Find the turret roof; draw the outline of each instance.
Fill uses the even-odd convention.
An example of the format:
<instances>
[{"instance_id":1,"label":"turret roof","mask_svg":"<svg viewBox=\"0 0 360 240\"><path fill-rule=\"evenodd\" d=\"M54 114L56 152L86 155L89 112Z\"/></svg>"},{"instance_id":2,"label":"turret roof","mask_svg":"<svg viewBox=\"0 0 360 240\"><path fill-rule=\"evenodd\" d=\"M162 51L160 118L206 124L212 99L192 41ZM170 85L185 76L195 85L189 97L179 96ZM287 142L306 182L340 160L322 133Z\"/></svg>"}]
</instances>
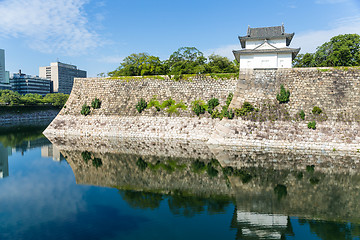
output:
<instances>
[{"instance_id":1,"label":"turret roof","mask_svg":"<svg viewBox=\"0 0 360 240\"><path fill-rule=\"evenodd\" d=\"M239 39L241 43L242 48L245 48L245 44L246 40L257 39L261 40L264 39L269 39L286 38L286 46L289 46L292 39L294 35L294 33L285 33L284 25L280 25L282 26L265 27L257 28L252 28L248 27L247 34L246 36L239 36Z\"/></svg>"}]
</instances>

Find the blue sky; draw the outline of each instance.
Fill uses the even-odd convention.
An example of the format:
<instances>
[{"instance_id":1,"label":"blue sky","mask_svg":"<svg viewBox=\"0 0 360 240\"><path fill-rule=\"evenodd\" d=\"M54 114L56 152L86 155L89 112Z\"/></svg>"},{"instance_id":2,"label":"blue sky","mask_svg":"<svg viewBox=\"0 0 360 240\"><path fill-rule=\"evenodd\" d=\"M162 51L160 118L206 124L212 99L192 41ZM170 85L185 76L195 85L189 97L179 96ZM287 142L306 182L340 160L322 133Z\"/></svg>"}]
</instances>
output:
<instances>
[{"instance_id":1,"label":"blue sky","mask_svg":"<svg viewBox=\"0 0 360 240\"><path fill-rule=\"evenodd\" d=\"M81 69L88 71L88 76L94 77L101 72L108 72L114 70L124 58L132 53L146 52L159 57L164 60L180 47L187 46L196 47L206 55L214 53L234 59L231 50L241 48L237 36L246 34L247 26L255 27L272 26L285 24L285 32L296 34L290 47L302 47L302 53L315 51L316 47L329 40L332 36L348 33L360 33L360 0L259 0L255 1L231 0L214 1L210 0L166 0L60 0L0 0L0 48L5 49L6 59L6 70L16 72L20 69L27 74L38 75L38 68L58 60L76 65Z\"/></svg>"}]
</instances>

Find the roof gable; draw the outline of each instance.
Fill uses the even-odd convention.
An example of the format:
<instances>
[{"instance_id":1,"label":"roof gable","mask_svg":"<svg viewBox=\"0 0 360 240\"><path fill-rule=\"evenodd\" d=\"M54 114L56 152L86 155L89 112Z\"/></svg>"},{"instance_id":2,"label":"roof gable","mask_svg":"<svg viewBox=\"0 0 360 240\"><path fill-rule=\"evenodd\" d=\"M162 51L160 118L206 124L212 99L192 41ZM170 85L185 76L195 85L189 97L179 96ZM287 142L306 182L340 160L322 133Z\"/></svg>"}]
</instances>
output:
<instances>
[{"instance_id":1,"label":"roof gable","mask_svg":"<svg viewBox=\"0 0 360 240\"><path fill-rule=\"evenodd\" d=\"M252 50L256 50L269 49L277 49L276 47L271 44L267 42L267 40L264 41L264 42Z\"/></svg>"}]
</instances>

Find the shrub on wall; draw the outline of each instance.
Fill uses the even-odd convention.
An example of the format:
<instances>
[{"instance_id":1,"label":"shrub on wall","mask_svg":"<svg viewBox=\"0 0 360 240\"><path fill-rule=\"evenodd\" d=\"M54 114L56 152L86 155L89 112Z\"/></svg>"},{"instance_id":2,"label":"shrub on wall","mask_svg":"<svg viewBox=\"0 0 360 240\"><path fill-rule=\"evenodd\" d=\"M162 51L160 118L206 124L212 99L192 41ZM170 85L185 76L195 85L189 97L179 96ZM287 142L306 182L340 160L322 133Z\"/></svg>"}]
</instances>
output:
<instances>
[{"instance_id":1,"label":"shrub on wall","mask_svg":"<svg viewBox=\"0 0 360 240\"><path fill-rule=\"evenodd\" d=\"M316 115L320 115L322 113L322 109L316 106L315 105L312 111L312 113Z\"/></svg>"},{"instance_id":2,"label":"shrub on wall","mask_svg":"<svg viewBox=\"0 0 360 240\"><path fill-rule=\"evenodd\" d=\"M229 106L233 98L233 93L229 93L229 94L226 101L226 105Z\"/></svg>"},{"instance_id":3,"label":"shrub on wall","mask_svg":"<svg viewBox=\"0 0 360 240\"><path fill-rule=\"evenodd\" d=\"M219 104L220 104L218 99L217 98L213 98L209 100L207 106L208 104L208 111L211 115L213 111Z\"/></svg>"},{"instance_id":4,"label":"shrub on wall","mask_svg":"<svg viewBox=\"0 0 360 240\"><path fill-rule=\"evenodd\" d=\"M204 114L207 109L207 105L200 99L193 101L192 104L192 109L194 113L198 116L201 114Z\"/></svg>"},{"instance_id":5,"label":"shrub on wall","mask_svg":"<svg viewBox=\"0 0 360 240\"><path fill-rule=\"evenodd\" d=\"M161 110L161 106L159 102L156 98L155 95L149 102L147 105L147 108L150 109L151 107L155 107L157 111L160 111Z\"/></svg>"},{"instance_id":6,"label":"shrub on wall","mask_svg":"<svg viewBox=\"0 0 360 240\"><path fill-rule=\"evenodd\" d=\"M142 97L138 103L137 102L136 108L139 113L140 113L145 109L147 108L147 103Z\"/></svg>"},{"instance_id":7,"label":"shrub on wall","mask_svg":"<svg viewBox=\"0 0 360 240\"><path fill-rule=\"evenodd\" d=\"M91 103L91 105L93 109L97 109L100 108L101 104L101 101L97 98L95 98Z\"/></svg>"},{"instance_id":8,"label":"shrub on wall","mask_svg":"<svg viewBox=\"0 0 360 240\"><path fill-rule=\"evenodd\" d=\"M284 85L281 85L280 90L280 92L281 93L277 94L276 98L279 102L281 105L281 103L285 103L289 102L290 92L289 90L285 90Z\"/></svg>"},{"instance_id":9,"label":"shrub on wall","mask_svg":"<svg viewBox=\"0 0 360 240\"><path fill-rule=\"evenodd\" d=\"M305 114L303 110L302 109L299 113L300 118L303 120L305 120Z\"/></svg>"},{"instance_id":10,"label":"shrub on wall","mask_svg":"<svg viewBox=\"0 0 360 240\"><path fill-rule=\"evenodd\" d=\"M102 166L102 160L99 158L94 158L92 161L92 165L96 167L97 168Z\"/></svg>"},{"instance_id":11,"label":"shrub on wall","mask_svg":"<svg viewBox=\"0 0 360 240\"><path fill-rule=\"evenodd\" d=\"M85 116L89 115L90 113L90 106L88 106L85 102L82 106L81 114Z\"/></svg>"},{"instance_id":12,"label":"shrub on wall","mask_svg":"<svg viewBox=\"0 0 360 240\"><path fill-rule=\"evenodd\" d=\"M311 129L315 130L316 128L316 122L314 121L312 121L308 123L308 128Z\"/></svg>"},{"instance_id":13,"label":"shrub on wall","mask_svg":"<svg viewBox=\"0 0 360 240\"><path fill-rule=\"evenodd\" d=\"M248 102L245 101L240 109L236 109L234 110L236 115L239 116L246 116L247 114L248 113L254 111L254 107Z\"/></svg>"}]
</instances>

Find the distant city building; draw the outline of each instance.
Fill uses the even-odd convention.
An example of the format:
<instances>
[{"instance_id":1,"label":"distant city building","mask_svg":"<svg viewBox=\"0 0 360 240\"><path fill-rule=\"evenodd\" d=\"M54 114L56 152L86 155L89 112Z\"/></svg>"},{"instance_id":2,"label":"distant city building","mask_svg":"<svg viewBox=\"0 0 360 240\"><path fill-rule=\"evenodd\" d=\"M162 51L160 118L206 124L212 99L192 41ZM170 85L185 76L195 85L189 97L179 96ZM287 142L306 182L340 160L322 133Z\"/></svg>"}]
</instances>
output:
<instances>
[{"instance_id":1,"label":"distant city building","mask_svg":"<svg viewBox=\"0 0 360 240\"><path fill-rule=\"evenodd\" d=\"M9 154L9 150L6 146L5 148L0 142L0 178L4 178L8 176L9 176L8 159Z\"/></svg>"},{"instance_id":2,"label":"distant city building","mask_svg":"<svg viewBox=\"0 0 360 240\"><path fill-rule=\"evenodd\" d=\"M59 161L63 160L63 159L59 150L59 149L54 146L55 145L49 144L51 145L46 145L41 147L41 156L44 157L49 157L53 159L55 161Z\"/></svg>"},{"instance_id":3,"label":"distant city building","mask_svg":"<svg viewBox=\"0 0 360 240\"><path fill-rule=\"evenodd\" d=\"M71 91L73 86L74 78L86 78L87 76L87 72L82 70L76 69L78 68L74 65L67 64L59 62L54 62L49 65L51 66L41 67L39 69L39 77L44 78L52 81L52 87L51 91L61 93L70 94Z\"/></svg>"},{"instance_id":4,"label":"distant city building","mask_svg":"<svg viewBox=\"0 0 360 240\"><path fill-rule=\"evenodd\" d=\"M269 68L292 68L292 61L300 51L300 48L289 48L289 46L295 33L285 33L284 25L280 26L255 28L248 27L247 34L246 36L238 36L241 44L242 50L234 50L233 53L236 59L240 64L240 69Z\"/></svg>"},{"instance_id":5,"label":"distant city building","mask_svg":"<svg viewBox=\"0 0 360 240\"><path fill-rule=\"evenodd\" d=\"M24 74L19 69L19 73L12 74L14 75L10 77L10 85L12 86L12 90L24 95L29 93L36 94L45 95L49 93L50 93L51 80L41 78L37 76L33 76Z\"/></svg>"},{"instance_id":6,"label":"distant city building","mask_svg":"<svg viewBox=\"0 0 360 240\"><path fill-rule=\"evenodd\" d=\"M11 85L9 83L9 72L7 71L5 71L5 51L2 49L0 49L0 90L7 90L5 89L11 90Z\"/></svg>"}]
</instances>

